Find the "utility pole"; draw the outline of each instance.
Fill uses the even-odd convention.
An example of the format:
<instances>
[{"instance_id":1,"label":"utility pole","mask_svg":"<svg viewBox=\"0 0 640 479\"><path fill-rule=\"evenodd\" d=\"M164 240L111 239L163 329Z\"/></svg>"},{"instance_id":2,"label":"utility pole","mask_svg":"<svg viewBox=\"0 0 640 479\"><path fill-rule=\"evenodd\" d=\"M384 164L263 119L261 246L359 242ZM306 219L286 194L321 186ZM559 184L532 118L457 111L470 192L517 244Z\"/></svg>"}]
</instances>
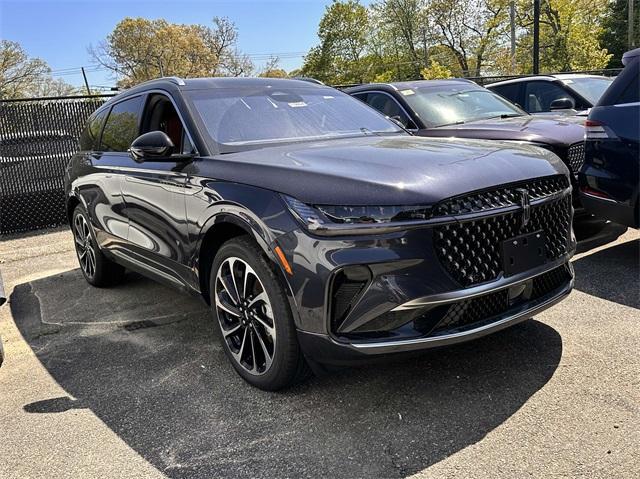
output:
<instances>
[{"instance_id":1,"label":"utility pole","mask_svg":"<svg viewBox=\"0 0 640 479\"><path fill-rule=\"evenodd\" d=\"M91 93L88 82L86 73L84 67L81 67L82 74L84 79L85 86L87 91L87 95L91 95Z\"/></svg>"},{"instance_id":2,"label":"utility pole","mask_svg":"<svg viewBox=\"0 0 640 479\"><path fill-rule=\"evenodd\" d=\"M533 74L539 74L539 36L540 4L540 0L534 0L533 27Z\"/></svg>"},{"instance_id":3,"label":"utility pole","mask_svg":"<svg viewBox=\"0 0 640 479\"><path fill-rule=\"evenodd\" d=\"M633 49L636 45L635 46L634 27L635 20L634 15L634 0L628 0L628 46L629 50Z\"/></svg>"},{"instance_id":4,"label":"utility pole","mask_svg":"<svg viewBox=\"0 0 640 479\"><path fill-rule=\"evenodd\" d=\"M510 5L510 26L511 48L510 52L511 56L511 73L516 73L516 42L515 19L515 0L511 0Z\"/></svg>"},{"instance_id":5,"label":"utility pole","mask_svg":"<svg viewBox=\"0 0 640 479\"><path fill-rule=\"evenodd\" d=\"M424 25L422 28L422 35L424 54L424 64L425 68L429 68L429 58L427 41L426 32L426 28Z\"/></svg>"}]
</instances>

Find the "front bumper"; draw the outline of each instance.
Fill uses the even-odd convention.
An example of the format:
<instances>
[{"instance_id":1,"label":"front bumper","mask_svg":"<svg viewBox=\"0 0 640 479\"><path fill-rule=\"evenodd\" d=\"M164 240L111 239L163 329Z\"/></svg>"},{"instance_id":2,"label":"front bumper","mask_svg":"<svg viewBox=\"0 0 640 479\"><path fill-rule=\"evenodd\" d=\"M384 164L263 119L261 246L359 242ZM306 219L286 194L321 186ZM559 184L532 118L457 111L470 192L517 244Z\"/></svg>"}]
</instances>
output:
<instances>
[{"instance_id":1,"label":"front bumper","mask_svg":"<svg viewBox=\"0 0 640 479\"><path fill-rule=\"evenodd\" d=\"M479 338L506 328L528 319L560 302L570 294L574 284L574 275L572 266L568 262L561 265L560 268L565 268L567 273L566 281L560 283L546 294L535 299L517 304L501 313L473 323L439 333L410 339L398 339L346 341L335 337L333 335L298 331L298 338L306 356L319 363L331 365L344 365L371 361L374 357L391 355L451 345ZM461 304L462 302L511 289L535 280L546 273L541 273L517 282L489 289L484 292L478 290L465 292L447 297L433 297L431 303L422 302L423 306L436 306Z\"/></svg>"}]
</instances>

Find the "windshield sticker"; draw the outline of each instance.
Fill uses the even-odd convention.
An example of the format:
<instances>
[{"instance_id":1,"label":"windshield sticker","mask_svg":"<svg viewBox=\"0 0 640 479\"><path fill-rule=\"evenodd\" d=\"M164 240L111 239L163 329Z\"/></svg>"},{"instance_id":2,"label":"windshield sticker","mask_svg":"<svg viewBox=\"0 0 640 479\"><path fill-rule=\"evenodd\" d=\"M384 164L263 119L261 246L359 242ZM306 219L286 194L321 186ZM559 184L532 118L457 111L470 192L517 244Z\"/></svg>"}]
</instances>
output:
<instances>
[{"instance_id":1,"label":"windshield sticker","mask_svg":"<svg viewBox=\"0 0 640 479\"><path fill-rule=\"evenodd\" d=\"M288 105L293 108L303 107L308 106L306 105L308 104L303 101L299 101L297 102L289 102Z\"/></svg>"},{"instance_id":2,"label":"windshield sticker","mask_svg":"<svg viewBox=\"0 0 640 479\"><path fill-rule=\"evenodd\" d=\"M332 99L336 98L334 96L326 95L322 97L324 98L322 99Z\"/></svg>"},{"instance_id":3,"label":"windshield sticker","mask_svg":"<svg viewBox=\"0 0 640 479\"><path fill-rule=\"evenodd\" d=\"M574 81L570 79L564 79L563 82L565 84L570 84L574 83Z\"/></svg>"},{"instance_id":4,"label":"windshield sticker","mask_svg":"<svg viewBox=\"0 0 640 479\"><path fill-rule=\"evenodd\" d=\"M407 96L415 94L415 92L411 89L404 89L406 90L401 90L400 92L403 96Z\"/></svg>"}]
</instances>

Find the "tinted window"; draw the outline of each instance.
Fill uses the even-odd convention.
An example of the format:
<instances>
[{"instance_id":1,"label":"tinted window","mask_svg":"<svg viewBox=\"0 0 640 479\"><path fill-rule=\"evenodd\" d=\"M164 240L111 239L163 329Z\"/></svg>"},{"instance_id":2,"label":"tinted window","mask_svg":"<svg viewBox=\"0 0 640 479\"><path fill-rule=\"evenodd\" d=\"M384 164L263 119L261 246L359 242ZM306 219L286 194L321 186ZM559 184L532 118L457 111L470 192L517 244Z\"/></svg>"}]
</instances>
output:
<instances>
[{"instance_id":1,"label":"tinted window","mask_svg":"<svg viewBox=\"0 0 640 479\"><path fill-rule=\"evenodd\" d=\"M618 104L631 103L640 102L640 75L636 74L635 76L622 92L616 102ZM637 66L635 70L638 70Z\"/></svg>"},{"instance_id":2,"label":"tinted window","mask_svg":"<svg viewBox=\"0 0 640 479\"><path fill-rule=\"evenodd\" d=\"M108 112L108 108L90 117L85 128L82 133L80 139L80 145L81 149L86 151L95 149L98 145L97 145L104 120Z\"/></svg>"},{"instance_id":3,"label":"tinted window","mask_svg":"<svg viewBox=\"0 0 640 479\"><path fill-rule=\"evenodd\" d=\"M193 147L189 141L183 124L171 100L166 95L157 94L150 96L146 106L144 115L142 133L153 131L161 131L167 134L175 146L175 153L192 153Z\"/></svg>"},{"instance_id":4,"label":"tinted window","mask_svg":"<svg viewBox=\"0 0 640 479\"><path fill-rule=\"evenodd\" d=\"M546 81L532 81L525 84L525 110L532 113L539 112L544 112L551 111L550 105L554 100L568 98L575 102L575 99L563 88L552 82Z\"/></svg>"},{"instance_id":5,"label":"tinted window","mask_svg":"<svg viewBox=\"0 0 640 479\"><path fill-rule=\"evenodd\" d=\"M410 128L415 129L416 127L394 98L387 94L373 92L367 94L365 102L388 117L396 119L406 128Z\"/></svg>"},{"instance_id":6,"label":"tinted window","mask_svg":"<svg viewBox=\"0 0 640 479\"><path fill-rule=\"evenodd\" d=\"M451 86L435 88L431 87L415 88L403 91L404 98L407 103L421 120L430 127L435 127L483 119L525 115L527 114L500 96L488 90L479 88L473 89Z\"/></svg>"},{"instance_id":7,"label":"tinted window","mask_svg":"<svg viewBox=\"0 0 640 479\"><path fill-rule=\"evenodd\" d=\"M238 151L254 145L351 136L364 136L379 133L397 133L403 131L393 123L360 102L346 94L331 88L317 87L290 87L278 88L267 85L254 87L195 90L188 93L210 136L219 146L222 153Z\"/></svg>"},{"instance_id":8,"label":"tinted window","mask_svg":"<svg viewBox=\"0 0 640 479\"><path fill-rule=\"evenodd\" d=\"M142 100L142 97L138 96L121 102L113 106L106 122L102 135L101 145L103 151L110 151L125 152L130 146L134 139L138 136L140 112Z\"/></svg>"},{"instance_id":9,"label":"tinted window","mask_svg":"<svg viewBox=\"0 0 640 479\"><path fill-rule=\"evenodd\" d=\"M564 84L565 84L591 103L592 105L596 104L602 95L611 84L613 80L612 78L596 77L579 77L562 80Z\"/></svg>"},{"instance_id":10,"label":"tinted window","mask_svg":"<svg viewBox=\"0 0 640 479\"><path fill-rule=\"evenodd\" d=\"M501 86L490 87L490 90L495 92L514 103L520 103L519 93L521 84L517 83L511 83L513 84L499 85Z\"/></svg>"}]
</instances>

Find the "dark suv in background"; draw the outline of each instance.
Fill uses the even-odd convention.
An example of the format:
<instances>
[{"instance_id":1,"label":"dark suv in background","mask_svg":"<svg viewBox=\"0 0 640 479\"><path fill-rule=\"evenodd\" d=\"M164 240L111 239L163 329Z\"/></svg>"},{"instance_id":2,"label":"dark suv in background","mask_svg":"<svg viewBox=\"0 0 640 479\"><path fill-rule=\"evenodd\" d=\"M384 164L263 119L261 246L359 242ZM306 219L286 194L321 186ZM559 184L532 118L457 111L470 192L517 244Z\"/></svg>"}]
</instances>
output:
<instances>
[{"instance_id":1,"label":"dark suv in background","mask_svg":"<svg viewBox=\"0 0 640 479\"><path fill-rule=\"evenodd\" d=\"M582 165L584 154L584 127L582 123L563 118L533 116L496 94L468 80L462 79L440 80L364 84L344 90L400 124L415 135L429 137L490 139L507 141L538 146L553 152L560 157L572 173L572 183L574 187L574 198L577 199L577 173Z\"/></svg>"},{"instance_id":2,"label":"dark suv in background","mask_svg":"<svg viewBox=\"0 0 640 479\"><path fill-rule=\"evenodd\" d=\"M533 114L550 112L572 114L587 115L587 110L595 105L614 79L612 78L598 75L578 74L556 74L554 75L539 75L519 78L488 84L486 87L518 105L528 112Z\"/></svg>"},{"instance_id":3,"label":"dark suv in background","mask_svg":"<svg viewBox=\"0 0 640 479\"><path fill-rule=\"evenodd\" d=\"M624 225L636 228L640 227L640 208L639 204L640 170L640 48L625 53L623 60L625 67L589 114L586 124L586 145L585 164L579 176L581 198L584 205L590 212Z\"/></svg>"},{"instance_id":4,"label":"dark suv in background","mask_svg":"<svg viewBox=\"0 0 640 479\"><path fill-rule=\"evenodd\" d=\"M553 153L528 145L414 137L364 104L335 89L302 81L270 79L172 79L144 83L112 98L91 116L81 142L81 151L70 160L66 176L67 209L82 273L89 283L101 287L121 281L125 267L202 297L212 305L225 353L236 370L249 383L264 389L281 389L304 376L308 365L344 364L387 354L418 350L473 339L524 320L565 298L573 286L573 273L569 260L575 249L568 169Z\"/></svg>"}]
</instances>

